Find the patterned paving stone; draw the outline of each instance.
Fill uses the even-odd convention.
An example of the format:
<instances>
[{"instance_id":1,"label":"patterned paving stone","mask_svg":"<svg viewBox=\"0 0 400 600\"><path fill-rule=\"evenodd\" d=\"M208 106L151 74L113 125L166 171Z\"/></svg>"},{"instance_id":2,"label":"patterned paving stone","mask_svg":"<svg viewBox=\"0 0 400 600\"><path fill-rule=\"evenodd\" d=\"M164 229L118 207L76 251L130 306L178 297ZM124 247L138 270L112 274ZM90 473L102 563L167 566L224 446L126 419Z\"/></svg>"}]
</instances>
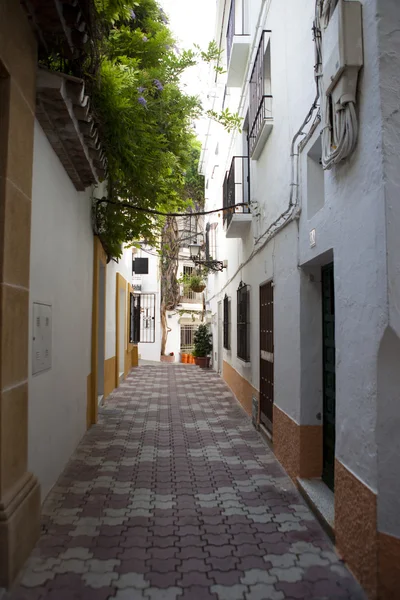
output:
<instances>
[{"instance_id":1,"label":"patterned paving stone","mask_svg":"<svg viewBox=\"0 0 400 600\"><path fill-rule=\"evenodd\" d=\"M99 424L88 431L43 506L43 534L25 568L19 587L6 595L4 600L264 600L322 599L365 600L364 595L268 447L264 443L222 380L214 373L183 365L160 365L135 368L99 411Z\"/></svg>"}]
</instances>

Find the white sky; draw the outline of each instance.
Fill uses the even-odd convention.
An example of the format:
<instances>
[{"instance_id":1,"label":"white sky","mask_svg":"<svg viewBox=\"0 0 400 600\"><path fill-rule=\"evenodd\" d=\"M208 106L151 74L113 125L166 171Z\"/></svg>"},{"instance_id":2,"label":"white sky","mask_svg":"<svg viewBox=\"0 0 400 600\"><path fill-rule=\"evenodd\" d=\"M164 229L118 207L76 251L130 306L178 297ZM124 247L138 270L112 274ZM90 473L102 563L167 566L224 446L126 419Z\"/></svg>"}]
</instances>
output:
<instances>
[{"instance_id":1,"label":"white sky","mask_svg":"<svg viewBox=\"0 0 400 600\"><path fill-rule=\"evenodd\" d=\"M178 43L178 47L184 49L192 49L194 44L198 44L202 49L206 49L209 42L214 38L214 31L216 4L216 0L159 0L160 4L169 18L169 26L176 38ZM208 64L188 69L182 80L186 92L193 95L199 95L203 101L206 100L208 89L208 79L209 69ZM196 129L201 138L205 124L204 121L196 124Z\"/></svg>"}]
</instances>

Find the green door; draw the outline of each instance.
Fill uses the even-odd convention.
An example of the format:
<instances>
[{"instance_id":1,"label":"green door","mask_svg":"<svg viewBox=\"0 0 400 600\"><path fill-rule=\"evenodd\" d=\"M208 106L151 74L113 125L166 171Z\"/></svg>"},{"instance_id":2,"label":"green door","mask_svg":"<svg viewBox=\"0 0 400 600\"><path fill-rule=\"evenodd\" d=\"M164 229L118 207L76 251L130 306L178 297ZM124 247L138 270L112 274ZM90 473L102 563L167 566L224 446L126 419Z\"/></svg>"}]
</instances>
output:
<instances>
[{"instance_id":1,"label":"green door","mask_svg":"<svg viewBox=\"0 0 400 600\"><path fill-rule=\"evenodd\" d=\"M336 411L335 390L336 386L335 375L335 313L334 290L334 270L333 263L322 268L322 296L323 318L323 470L322 479L330 489L334 489L335 433L335 415Z\"/></svg>"}]
</instances>

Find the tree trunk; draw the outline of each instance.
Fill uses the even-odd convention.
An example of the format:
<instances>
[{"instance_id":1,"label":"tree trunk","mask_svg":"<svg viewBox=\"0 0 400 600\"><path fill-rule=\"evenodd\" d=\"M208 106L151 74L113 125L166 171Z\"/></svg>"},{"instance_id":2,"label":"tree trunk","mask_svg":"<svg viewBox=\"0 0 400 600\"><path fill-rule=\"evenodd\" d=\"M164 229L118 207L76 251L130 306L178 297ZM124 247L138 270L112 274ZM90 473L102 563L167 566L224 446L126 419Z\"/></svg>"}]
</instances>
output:
<instances>
[{"instance_id":1,"label":"tree trunk","mask_svg":"<svg viewBox=\"0 0 400 600\"><path fill-rule=\"evenodd\" d=\"M166 346L169 329L167 325L167 314L166 308L164 303L162 301L161 306L161 330L162 334L161 339L161 355L165 355Z\"/></svg>"}]
</instances>

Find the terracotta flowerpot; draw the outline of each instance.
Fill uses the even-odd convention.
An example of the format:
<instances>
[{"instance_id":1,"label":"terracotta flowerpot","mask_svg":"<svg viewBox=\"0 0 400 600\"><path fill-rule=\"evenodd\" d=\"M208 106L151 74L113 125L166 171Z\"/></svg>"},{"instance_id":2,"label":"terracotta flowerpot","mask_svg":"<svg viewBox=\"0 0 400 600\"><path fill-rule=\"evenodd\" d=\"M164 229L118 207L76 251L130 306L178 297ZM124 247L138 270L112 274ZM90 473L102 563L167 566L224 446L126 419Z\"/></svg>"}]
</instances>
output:
<instances>
[{"instance_id":1,"label":"terracotta flowerpot","mask_svg":"<svg viewBox=\"0 0 400 600\"><path fill-rule=\"evenodd\" d=\"M188 357L187 353L182 353L181 356L181 362L186 364L188 359Z\"/></svg>"},{"instance_id":2,"label":"terracotta flowerpot","mask_svg":"<svg viewBox=\"0 0 400 600\"><path fill-rule=\"evenodd\" d=\"M196 363L199 367L203 368L207 368L209 360L208 357L196 357Z\"/></svg>"},{"instance_id":3,"label":"terracotta flowerpot","mask_svg":"<svg viewBox=\"0 0 400 600\"><path fill-rule=\"evenodd\" d=\"M161 355L161 362L169 363L173 363L175 360L175 356L165 355Z\"/></svg>"},{"instance_id":4,"label":"terracotta flowerpot","mask_svg":"<svg viewBox=\"0 0 400 600\"><path fill-rule=\"evenodd\" d=\"M190 355L190 364L195 364L195 357L192 355Z\"/></svg>"}]
</instances>

